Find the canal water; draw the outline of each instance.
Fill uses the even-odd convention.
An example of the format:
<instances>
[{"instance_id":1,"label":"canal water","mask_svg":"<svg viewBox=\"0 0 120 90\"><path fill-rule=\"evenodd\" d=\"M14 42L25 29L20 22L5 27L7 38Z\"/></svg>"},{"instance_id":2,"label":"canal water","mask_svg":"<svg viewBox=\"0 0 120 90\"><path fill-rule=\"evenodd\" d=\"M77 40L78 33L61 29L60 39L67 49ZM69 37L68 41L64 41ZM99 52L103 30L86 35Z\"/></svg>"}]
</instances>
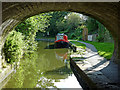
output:
<instances>
[{"instance_id":1,"label":"canal water","mask_svg":"<svg viewBox=\"0 0 120 90\"><path fill-rule=\"evenodd\" d=\"M51 48L52 44L53 43L47 42L45 42L39 41L38 48L39 49L32 54L28 54L24 55L24 57L20 62L19 68L18 68L7 83L3 88L81 88L80 84L79 83L71 70L69 63L68 57L68 49L55 49Z\"/></svg>"}]
</instances>

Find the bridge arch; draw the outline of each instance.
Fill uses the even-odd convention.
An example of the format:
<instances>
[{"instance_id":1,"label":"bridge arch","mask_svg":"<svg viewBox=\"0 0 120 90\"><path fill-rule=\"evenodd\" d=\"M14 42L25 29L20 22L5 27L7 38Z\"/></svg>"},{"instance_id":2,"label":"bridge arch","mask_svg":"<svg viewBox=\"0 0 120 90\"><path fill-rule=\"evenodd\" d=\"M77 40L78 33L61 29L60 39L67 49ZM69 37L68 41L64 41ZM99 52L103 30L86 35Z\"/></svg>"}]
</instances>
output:
<instances>
[{"instance_id":1,"label":"bridge arch","mask_svg":"<svg viewBox=\"0 0 120 90\"><path fill-rule=\"evenodd\" d=\"M2 2L2 24L1 26L2 28L0 32L0 47L1 51L0 52L2 56L2 48L4 44L5 39L9 32L15 27L22 21L31 16L39 14L44 12L57 11L68 11L80 13L84 14L88 16L90 16L98 20L99 21L109 30L113 37L114 41L114 52L112 57L111 60L119 64L120 64L120 33L118 23L120 23L120 19L118 19L119 13L119 7L120 7L119 3L115 2L103 2L99 3L97 2L91 3L93 2Z\"/></svg>"}]
</instances>

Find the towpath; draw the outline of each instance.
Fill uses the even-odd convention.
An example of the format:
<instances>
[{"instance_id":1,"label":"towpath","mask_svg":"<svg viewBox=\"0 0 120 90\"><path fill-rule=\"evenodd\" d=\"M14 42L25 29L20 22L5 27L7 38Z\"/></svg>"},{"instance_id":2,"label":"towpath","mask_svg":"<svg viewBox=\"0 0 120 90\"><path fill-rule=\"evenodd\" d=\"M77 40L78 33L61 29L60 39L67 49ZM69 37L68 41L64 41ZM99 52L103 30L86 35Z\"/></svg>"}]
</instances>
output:
<instances>
[{"instance_id":1,"label":"towpath","mask_svg":"<svg viewBox=\"0 0 120 90\"><path fill-rule=\"evenodd\" d=\"M81 41L77 41L86 45L86 50L83 54L82 57L85 59L81 59L79 54L78 57L77 54L75 54L71 55L71 58L74 58L72 60L76 65L80 69L85 73L87 77L91 79L92 82L96 84L99 88L112 89L114 88L118 90L118 89L120 90L120 72L119 74L120 67L118 67L118 65L111 61L106 59L105 58L100 56L97 51L97 49L92 45ZM83 49L77 48L77 49L80 53L82 50ZM75 60L75 57L80 58L79 60ZM84 76L83 77L84 79Z\"/></svg>"}]
</instances>

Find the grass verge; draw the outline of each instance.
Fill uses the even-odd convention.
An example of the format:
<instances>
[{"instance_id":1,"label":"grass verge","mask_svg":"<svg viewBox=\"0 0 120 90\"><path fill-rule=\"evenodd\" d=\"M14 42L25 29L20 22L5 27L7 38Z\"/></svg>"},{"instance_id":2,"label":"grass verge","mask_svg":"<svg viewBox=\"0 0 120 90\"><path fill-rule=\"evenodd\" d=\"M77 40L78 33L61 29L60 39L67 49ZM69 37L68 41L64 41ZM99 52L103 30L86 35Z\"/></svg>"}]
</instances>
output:
<instances>
[{"instance_id":1,"label":"grass verge","mask_svg":"<svg viewBox=\"0 0 120 90\"><path fill-rule=\"evenodd\" d=\"M86 41L84 42L89 43L95 46L98 51L99 55L105 57L107 59L111 59L114 49L114 44L112 43L108 43L100 42L96 42Z\"/></svg>"},{"instance_id":2,"label":"grass verge","mask_svg":"<svg viewBox=\"0 0 120 90\"><path fill-rule=\"evenodd\" d=\"M70 40L70 42L71 42L77 46L75 47L83 48L81 49L86 49L86 45L79 42Z\"/></svg>"},{"instance_id":3,"label":"grass verge","mask_svg":"<svg viewBox=\"0 0 120 90\"><path fill-rule=\"evenodd\" d=\"M109 60L110 59L111 59L114 49L114 44L112 43L96 42L86 41L82 41L88 43L89 43L95 46L95 47L98 51L98 53L99 55L104 57ZM77 46L77 47L81 47L86 48L85 44L79 43L80 42L69 40Z\"/></svg>"}]
</instances>

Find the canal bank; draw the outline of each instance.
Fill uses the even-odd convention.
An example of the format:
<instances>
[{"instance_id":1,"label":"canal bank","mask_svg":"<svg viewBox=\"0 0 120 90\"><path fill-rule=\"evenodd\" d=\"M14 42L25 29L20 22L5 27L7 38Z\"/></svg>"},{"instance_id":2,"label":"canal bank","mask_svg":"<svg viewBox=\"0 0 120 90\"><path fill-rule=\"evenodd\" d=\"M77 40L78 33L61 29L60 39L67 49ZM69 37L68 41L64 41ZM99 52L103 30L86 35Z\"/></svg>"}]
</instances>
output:
<instances>
[{"instance_id":1,"label":"canal bank","mask_svg":"<svg viewBox=\"0 0 120 90\"><path fill-rule=\"evenodd\" d=\"M5 68L4 68L0 74L0 90L1 90L1 89L9 80L14 73L15 72L15 68L16 64L14 63L10 65L5 66L7 67Z\"/></svg>"},{"instance_id":2,"label":"canal bank","mask_svg":"<svg viewBox=\"0 0 120 90\"><path fill-rule=\"evenodd\" d=\"M96 49L93 45L83 42L79 41L77 42L84 43L87 47L85 52L83 49L79 48L77 48L77 52L72 54L71 54L70 58L71 57L70 63L73 69L78 80L79 82L82 77L82 80L86 83L83 85L89 86L84 88L87 89L85 90L89 89L91 90L96 88L97 89L112 90L110 89L114 90L113 89L119 90L120 88L120 86L119 81L120 83L119 76L120 74L118 73L120 69L119 70L119 66L111 61L109 61L103 57L99 56L99 54L98 54ZM83 54L78 54L78 52L80 52Z\"/></svg>"}]
</instances>

